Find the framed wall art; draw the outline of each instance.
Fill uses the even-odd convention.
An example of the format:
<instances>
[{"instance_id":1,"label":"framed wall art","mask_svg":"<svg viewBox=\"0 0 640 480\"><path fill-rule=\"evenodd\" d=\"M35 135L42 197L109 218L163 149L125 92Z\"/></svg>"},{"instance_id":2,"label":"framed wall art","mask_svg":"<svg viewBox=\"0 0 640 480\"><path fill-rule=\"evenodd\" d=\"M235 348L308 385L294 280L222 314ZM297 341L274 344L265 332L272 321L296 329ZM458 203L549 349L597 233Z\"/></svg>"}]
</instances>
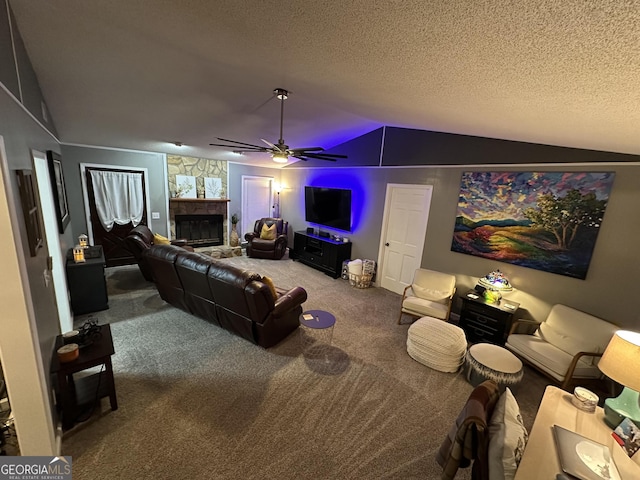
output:
<instances>
[{"instance_id":1,"label":"framed wall art","mask_svg":"<svg viewBox=\"0 0 640 480\"><path fill-rule=\"evenodd\" d=\"M176 183L176 187L175 196L178 198L197 198L196 180L195 176L181 175L176 175L175 178Z\"/></svg>"},{"instance_id":2,"label":"framed wall art","mask_svg":"<svg viewBox=\"0 0 640 480\"><path fill-rule=\"evenodd\" d=\"M222 178L213 178L207 177L204 179L205 193L205 198L218 199L222 197Z\"/></svg>"},{"instance_id":3,"label":"framed wall art","mask_svg":"<svg viewBox=\"0 0 640 480\"><path fill-rule=\"evenodd\" d=\"M451 250L453 251L585 280L599 230L601 226L615 174L614 172L463 172Z\"/></svg>"},{"instance_id":4,"label":"framed wall art","mask_svg":"<svg viewBox=\"0 0 640 480\"><path fill-rule=\"evenodd\" d=\"M37 255L38 251L43 245L43 229L40 216L39 205L36 195L32 172L31 170L16 170L21 203L25 221L30 254L32 257Z\"/></svg>"},{"instance_id":5,"label":"framed wall art","mask_svg":"<svg viewBox=\"0 0 640 480\"><path fill-rule=\"evenodd\" d=\"M55 208L58 222L59 232L62 234L70 221L69 210L67 200L66 191L60 155L52 151L47 151L47 157L50 176L52 184L52 188Z\"/></svg>"}]
</instances>

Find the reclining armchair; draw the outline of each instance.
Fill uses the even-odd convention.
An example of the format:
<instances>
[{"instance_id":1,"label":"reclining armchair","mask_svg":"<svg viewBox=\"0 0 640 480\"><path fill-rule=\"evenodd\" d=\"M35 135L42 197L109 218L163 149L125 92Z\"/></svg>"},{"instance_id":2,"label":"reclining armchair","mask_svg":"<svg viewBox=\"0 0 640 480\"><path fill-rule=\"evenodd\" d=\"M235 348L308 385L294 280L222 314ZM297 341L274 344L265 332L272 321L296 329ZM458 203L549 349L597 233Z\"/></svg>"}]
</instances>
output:
<instances>
[{"instance_id":1,"label":"reclining armchair","mask_svg":"<svg viewBox=\"0 0 640 480\"><path fill-rule=\"evenodd\" d=\"M596 317L564 305L557 304L552 307L545 321L540 323L530 320L519 320L513 323L505 347L532 366L561 385L564 390L568 389L575 380L584 381L600 379L603 373L596 367L599 360L612 337L619 327Z\"/></svg>"},{"instance_id":2,"label":"reclining armchair","mask_svg":"<svg viewBox=\"0 0 640 480\"><path fill-rule=\"evenodd\" d=\"M261 218L255 222L254 231L245 234L245 239L248 243L246 251L249 257L265 259L281 259L286 251L288 240L288 223L281 218Z\"/></svg>"}]
</instances>

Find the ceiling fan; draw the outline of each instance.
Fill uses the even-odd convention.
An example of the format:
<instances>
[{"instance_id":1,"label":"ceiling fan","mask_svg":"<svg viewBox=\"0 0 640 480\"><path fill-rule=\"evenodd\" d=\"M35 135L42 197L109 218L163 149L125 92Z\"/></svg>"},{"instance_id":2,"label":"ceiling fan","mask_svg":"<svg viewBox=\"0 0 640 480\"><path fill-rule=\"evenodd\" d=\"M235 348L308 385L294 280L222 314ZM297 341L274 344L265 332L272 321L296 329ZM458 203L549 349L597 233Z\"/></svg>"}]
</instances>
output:
<instances>
[{"instance_id":1,"label":"ceiling fan","mask_svg":"<svg viewBox=\"0 0 640 480\"><path fill-rule=\"evenodd\" d=\"M312 159L334 161L339 158L348 158L345 155L320 153L325 149L321 147L291 148L284 143L283 132L284 100L288 98L289 91L281 88L276 88L273 92L276 97L281 101L280 124L280 136L278 143L274 144L266 140L260 139L268 146L263 146L255 145L233 140L218 138L218 140L231 143L233 145L211 143L212 146L224 147L234 149L234 153L257 152L270 153L273 160L278 163L286 163L289 156L305 161Z\"/></svg>"}]
</instances>

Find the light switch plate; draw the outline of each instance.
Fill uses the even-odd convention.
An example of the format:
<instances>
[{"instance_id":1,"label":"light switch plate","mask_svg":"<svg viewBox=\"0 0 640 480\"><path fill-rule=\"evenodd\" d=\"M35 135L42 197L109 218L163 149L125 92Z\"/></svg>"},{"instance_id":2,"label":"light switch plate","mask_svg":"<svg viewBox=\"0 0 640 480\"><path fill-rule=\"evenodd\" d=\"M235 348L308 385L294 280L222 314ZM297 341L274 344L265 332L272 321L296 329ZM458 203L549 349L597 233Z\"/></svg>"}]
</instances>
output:
<instances>
[{"instance_id":1,"label":"light switch plate","mask_svg":"<svg viewBox=\"0 0 640 480\"><path fill-rule=\"evenodd\" d=\"M158 212L152 212L151 217L155 220L160 219L160 213Z\"/></svg>"}]
</instances>

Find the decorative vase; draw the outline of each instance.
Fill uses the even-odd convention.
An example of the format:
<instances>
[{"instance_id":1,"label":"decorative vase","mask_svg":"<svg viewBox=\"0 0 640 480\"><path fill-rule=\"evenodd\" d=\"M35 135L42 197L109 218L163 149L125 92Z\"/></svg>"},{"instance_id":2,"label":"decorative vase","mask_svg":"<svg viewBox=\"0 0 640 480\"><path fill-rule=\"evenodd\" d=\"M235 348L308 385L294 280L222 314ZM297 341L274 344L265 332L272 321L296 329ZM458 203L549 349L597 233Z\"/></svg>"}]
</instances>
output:
<instances>
[{"instance_id":1,"label":"decorative vase","mask_svg":"<svg viewBox=\"0 0 640 480\"><path fill-rule=\"evenodd\" d=\"M239 237L237 231L237 224L233 223L235 224L232 224L232 230L230 234L230 245L231 247L235 247L239 246Z\"/></svg>"}]
</instances>

